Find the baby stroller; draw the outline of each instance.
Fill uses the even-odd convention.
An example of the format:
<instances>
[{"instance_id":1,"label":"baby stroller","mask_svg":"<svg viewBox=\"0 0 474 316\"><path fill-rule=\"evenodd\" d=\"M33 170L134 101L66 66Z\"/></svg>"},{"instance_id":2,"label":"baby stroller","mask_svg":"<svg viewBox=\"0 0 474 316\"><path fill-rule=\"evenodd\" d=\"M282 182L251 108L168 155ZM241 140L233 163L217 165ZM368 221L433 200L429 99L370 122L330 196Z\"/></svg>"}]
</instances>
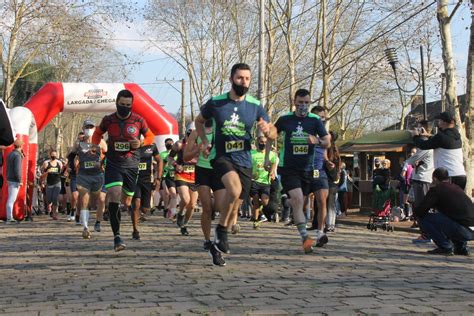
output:
<instances>
[{"instance_id":1,"label":"baby stroller","mask_svg":"<svg viewBox=\"0 0 474 316\"><path fill-rule=\"evenodd\" d=\"M371 231L375 231L379 228L383 229L385 231L394 231L394 228L392 224L391 217L391 200L389 199L387 200L386 200L383 206L382 210L376 211L370 215L368 224L367 225L367 229L370 229Z\"/></svg>"}]
</instances>

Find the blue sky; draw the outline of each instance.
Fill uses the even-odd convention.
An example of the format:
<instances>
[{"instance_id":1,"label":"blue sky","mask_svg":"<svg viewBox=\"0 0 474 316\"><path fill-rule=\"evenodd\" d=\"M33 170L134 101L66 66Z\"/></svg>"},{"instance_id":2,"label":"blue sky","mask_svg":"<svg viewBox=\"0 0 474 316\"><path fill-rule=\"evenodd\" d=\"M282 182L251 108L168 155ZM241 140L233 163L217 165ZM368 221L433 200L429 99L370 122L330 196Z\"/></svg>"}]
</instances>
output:
<instances>
[{"instance_id":1,"label":"blue sky","mask_svg":"<svg viewBox=\"0 0 474 316\"><path fill-rule=\"evenodd\" d=\"M144 62L143 64L131 66L129 75L126 81L139 83L152 97L170 113L178 113L181 101L181 95L179 91L181 88L181 82L157 82L157 80L174 80L187 79L186 73L172 59L168 58L156 48L150 48L146 41L139 42L133 40L140 39L147 39L150 37L137 35L143 33L147 28L143 21L136 21L130 25L120 25L115 28L115 39L127 39L129 41L115 40L115 45L118 50L127 54L137 61ZM453 34L453 46L456 62L456 67L458 78L458 94L465 94L465 87L466 69L470 21L471 23L470 11L467 5L463 4L458 11L453 21L452 36ZM427 101L440 98L432 92L435 90L429 88L427 95ZM431 11L435 20L435 14L436 6L432 6ZM441 55L439 51L434 58L441 60ZM189 102L189 92L186 90L186 98ZM142 6L145 1L138 1Z\"/></svg>"}]
</instances>

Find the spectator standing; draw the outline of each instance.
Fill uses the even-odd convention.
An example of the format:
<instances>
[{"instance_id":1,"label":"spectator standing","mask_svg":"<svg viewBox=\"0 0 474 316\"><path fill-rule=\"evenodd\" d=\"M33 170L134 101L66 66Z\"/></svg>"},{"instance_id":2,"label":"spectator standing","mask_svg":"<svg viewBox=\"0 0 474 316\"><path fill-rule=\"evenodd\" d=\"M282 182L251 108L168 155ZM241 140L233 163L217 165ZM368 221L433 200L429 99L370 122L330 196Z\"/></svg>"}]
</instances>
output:
<instances>
[{"instance_id":1,"label":"spectator standing","mask_svg":"<svg viewBox=\"0 0 474 316\"><path fill-rule=\"evenodd\" d=\"M414 131L413 134L416 147L425 150L433 149L434 168L445 168L448 172L451 182L457 185L464 190L466 185L466 175L463 163L462 142L460 132L455 128L454 114L448 111L441 113L435 117L438 121L439 132L432 136L426 132L426 128L423 128L419 131Z\"/></svg>"},{"instance_id":2,"label":"spectator standing","mask_svg":"<svg viewBox=\"0 0 474 316\"><path fill-rule=\"evenodd\" d=\"M7 218L6 223L14 223L16 222L13 216L13 207L18 195L22 180L22 165L23 155L21 149L24 141L17 139L14 143L14 150L8 155L7 160L7 170L8 192L8 197L6 207L7 214Z\"/></svg>"}]
</instances>

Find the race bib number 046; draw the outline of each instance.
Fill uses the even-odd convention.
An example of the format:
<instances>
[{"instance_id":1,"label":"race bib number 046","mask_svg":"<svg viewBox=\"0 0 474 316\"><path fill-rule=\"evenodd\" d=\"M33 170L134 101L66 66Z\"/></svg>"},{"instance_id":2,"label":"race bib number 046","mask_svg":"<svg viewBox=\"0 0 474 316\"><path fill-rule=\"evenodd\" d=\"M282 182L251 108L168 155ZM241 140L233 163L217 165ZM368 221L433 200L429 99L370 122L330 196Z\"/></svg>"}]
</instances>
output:
<instances>
[{"instance_id":1,"label":"race bib number 046","mask_svg":"<svg viewBox=\"0 0 474 316\"><path fill-rule=\"evenodd\" d=\"M226 153L242 151L244 150L244 142L243 140L239 140L237 141L229 141L225 142L225 145Z\"/></svg>"},{"instance_id":2,"label":"race bib number 046","mask_svg":"<svg viewBox=\"0 0 474 316\"><path fill-rule=\"evenodd\" d=\"M141 163L139 163L138 167L139 171L142 171L147 170L147 163L145 162Z\"/></svg>"},{"instance_id":3,"label":"race bib number 046","mask_svg":"<svg viewBox=\"0 0 474 316\"><path fill-rule=\"evenodd\" d=\"M293 145L293 154L296 155L303 155L308 154L308 145Z\"/></svg>"},{"instance_id":4,"label":"race bib number 046","mask_svg":"<svg viewBox=\"0 0 474 316\"><path fill-rule=\"evenodd\" d=\"M124 152L128 151L130 150L130 146L129 142L116 142L115 141L114 146L115 151Z\"/></svg>"}]
</instances>

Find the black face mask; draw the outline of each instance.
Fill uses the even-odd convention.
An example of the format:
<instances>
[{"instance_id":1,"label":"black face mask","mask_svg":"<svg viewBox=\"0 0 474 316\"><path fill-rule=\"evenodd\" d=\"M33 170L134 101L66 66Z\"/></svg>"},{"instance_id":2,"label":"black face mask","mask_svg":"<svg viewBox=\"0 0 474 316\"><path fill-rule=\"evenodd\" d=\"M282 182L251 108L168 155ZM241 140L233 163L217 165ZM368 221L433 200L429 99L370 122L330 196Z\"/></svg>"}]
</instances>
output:
<instances>
[{"instance_id":1,"label":"black face mask","mask_svg":"<svg viewBox=\"0 0 474 316\"><path fill-rule=\"evenodd\" d=\"M53 161L58 157L54 156L49 157L52 159L50 160L54 160Z\"/></svg>"},{"instance_id":2,"label":"black face mask","mask_svg":"<svg viewBox=\"0 0 474 316\"><path fill-rule=\"evenodd\" d=\"M260 151L265 149L265 144L261 143L258 143L258 148Z\"/></svg>"},{"instance_id":3,"label":"black face mask","mask_svg":"<svg viewBox=\"0 0 474 316\"><path fill-rule=\"evenodd\" d=\"M120 116L124 118L128 116L130 114L131 110L131 108L126 106L120 105L116 104L117 112Z\"/></svg>"},{"instance_id":4,"label":"black face mask","mask_svg":"<svg viewBox=\"0 0 474 316\"><path fill-rule=\"evenodd\" d=\"M239 85L235 84L237 83L232 82L232 88L236 94L236 95L240 97L245 95L248 91L249 89L250 88Z\"/></svg>"},{"instance_id":5,"label":"black face mask","mask_svg":"<svg viewBox=\"0 0 474 316\"><path fill-rule=\"evenodd\" d=\"M167 150L171 150L173 146L173 144L167 143L169 144L165 144L165 146Z\"/></svg>"}]
</instances>

